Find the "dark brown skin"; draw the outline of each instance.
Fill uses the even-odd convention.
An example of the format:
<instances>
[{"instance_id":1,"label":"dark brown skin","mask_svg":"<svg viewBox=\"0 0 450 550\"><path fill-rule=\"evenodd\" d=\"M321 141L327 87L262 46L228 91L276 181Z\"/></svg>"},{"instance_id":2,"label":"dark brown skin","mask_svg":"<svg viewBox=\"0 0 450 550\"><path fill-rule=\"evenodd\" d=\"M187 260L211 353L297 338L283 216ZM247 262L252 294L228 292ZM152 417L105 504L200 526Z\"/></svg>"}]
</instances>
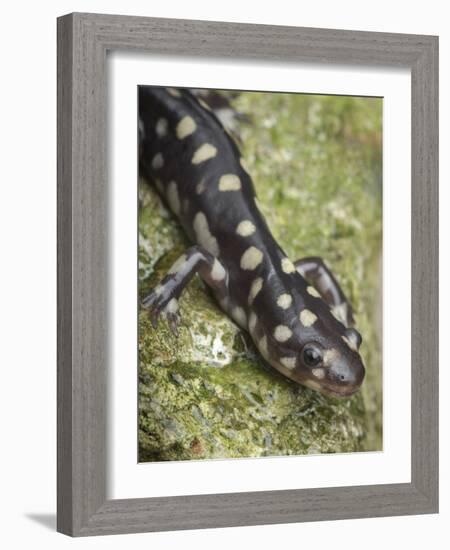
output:
<instances>
[{"instance_id":1,"label":"dark brown skin","mask_svg":"<svg viewBox=\"0 0 450 550\"><path fill-rule=\"evenodd\" d=\"M188 90L139 87L140 147L141 170L156 186L195 245L180 258L158 286L143 301L143 306L149 309L155 325L160 314L166 315L175 332L179 320L178 301L184 288L194 274L198 273L211 290L224 311L249 333L264 359L281 373L300 384L334 397L348 397L357 391L363 382L365 370L359 352L361 337L354 328L351 308L335 277L320 258L306 258L292 263L273 237L257 206L252 180L242 165L239 150L216 116Z\"/></svg>"}]
</instances>

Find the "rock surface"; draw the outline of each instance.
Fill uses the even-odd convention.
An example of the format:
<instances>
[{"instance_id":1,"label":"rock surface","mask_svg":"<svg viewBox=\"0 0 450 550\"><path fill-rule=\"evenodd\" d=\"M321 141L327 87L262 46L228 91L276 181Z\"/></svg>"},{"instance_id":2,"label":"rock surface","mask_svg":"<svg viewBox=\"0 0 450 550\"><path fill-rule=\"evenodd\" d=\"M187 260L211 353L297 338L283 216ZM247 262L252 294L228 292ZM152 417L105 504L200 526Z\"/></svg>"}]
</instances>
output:
<instances>
[{"instance_id":1,"label":"rock surface","mask_svg":"<svg viewBox=\"0 0 450 550\"><path fill-rule=\"evenodd\" d=\"M368 371L362 390L350 399L339 400L323 396L289 381L263 363L246 334L223 314L198 278L194 278L180 301L183 324L176 338L163 319L154 331L145 310L139 312L139 461L151 461L307 454L377 450L382 449L381 318L381 122L382 104L380 99L283 94L243 93L234 102L234 107L252 116L252 124L241 127L243 153L254 182L261 208L275 236L292 259L314 254L322 256L337 275L355 310L357 325L363 336L362 354ZM141 297L157 283L174 260L189 244L181 229L149 185L142 180L140 187L139 242L139 272Z\"/></svg>"}]
</instances>

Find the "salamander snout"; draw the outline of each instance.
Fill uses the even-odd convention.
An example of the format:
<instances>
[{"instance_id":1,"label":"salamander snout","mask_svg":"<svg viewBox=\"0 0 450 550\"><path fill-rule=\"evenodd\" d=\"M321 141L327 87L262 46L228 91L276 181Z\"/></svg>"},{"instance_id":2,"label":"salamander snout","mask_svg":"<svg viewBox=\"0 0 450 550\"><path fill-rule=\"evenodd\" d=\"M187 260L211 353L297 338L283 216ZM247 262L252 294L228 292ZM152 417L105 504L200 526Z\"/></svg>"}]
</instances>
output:
<instances>
[{"instance_id":1,"label":"salamander snout","mask_svg":"<svg viewBox=\"0 0 450 550\"><path fill-rule=\"evenodd\" d=\"M360 387L364 379L365 373L365 369L361 359L358 354L351 354L354 355L350 357L344 355L334 362L329 368L327 372L326 380L324 387L325 392L337 397L347 397L355 393Z\"/></svg>"}]
</instances>

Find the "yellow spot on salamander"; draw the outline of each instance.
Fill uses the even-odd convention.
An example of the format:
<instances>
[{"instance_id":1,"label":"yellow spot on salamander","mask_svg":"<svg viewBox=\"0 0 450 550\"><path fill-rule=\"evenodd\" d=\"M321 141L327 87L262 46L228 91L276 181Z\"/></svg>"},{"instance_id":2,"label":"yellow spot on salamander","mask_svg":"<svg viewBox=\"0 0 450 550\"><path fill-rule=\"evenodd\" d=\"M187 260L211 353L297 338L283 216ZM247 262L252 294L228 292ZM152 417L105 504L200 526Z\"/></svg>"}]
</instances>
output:
<instances>
[{"instance_id":1,"label":"yellow spot on salamander","mask_svg":"<svg viewBox=\"0 0 450 550\"><path fill-rule=\"evenodd\" d=\"M189 116L186 116L181 119L176 128L176 134L178 139L183 139L195 132L197 127L195 122L193 118Z\"/></svg>"},{"instance_id":2,"label":"yellow spot on salamander","mask_svg":"<svg viewBox=\"0 0 450 550\"><path fill-rule=\"evenodd\" d=\"M215 258L211 272L211 276L214 281L220 281L224 280L226 276L226 272L224 268L220 262Z\"/></svg>"},{"instance_id":3,"label":"yellow spot on salamander","mask_svg":"<svg viewBox=\"0 0 450 550\"><path fill-rule=\"evenodd\" d=\"M321 298L321 297L320 293L316 290L316 288L312 286L308 286L307 289L306 289L309 294L314 297Z\"/></svg>"},{"instance_id":4,"label":"yellow spot on salamander","mask_svg":"<svg viewBox=\"0 0 450 550\"><path fill-rule=\"evenodd\" d=\"M323 379L325 377L325 373L324 369L320 368L315 368L311 371L314 376L319 379Z\"/></svg>"},{"instance_id":5,"label":"yellow spot on salamander","mask_svg":"<svg viewBox=\"0 0 450 550\"><path fill-rule=\"evenodd\" d=\"M292 299L291 295L285 293L280 295L277 300L277 304L280 308L285 309L289 308L292 303Z\"/></svg>"},{"instance_id":6,"label":"yellow spot on salamander","mask_svg":"<svg viewBox=\"0 0 450 550\"><path fill-rule=\"evenodd\" d=\"M247 319L245 311L240 307L234 307L231 312L231 314L236 323L243 328L246 328L247 324Z\"/></svg>"},{"instance_id":7,"label":"yellow spot on salamander","mask_svg":"<svg viewBox=\"0 0 450 550\"><path fill-rule=\"evenodd\" d=\"M331 366L336 359L337 359L339 355L336 349L332 348L326 350L323 355L323 365L327 367Z\"/></svg>"},{"instance_id":8,"label":"yellow spot on salamander","mask_svg":"<svg viewBox=\"0 0 450 550\"><path fill-rule=\"evenodd\" d=\"M239 223L236 229L236 233L241 236L246 237L251 235L255 233L256 229L255 225L249 220L244 220Z\"/></svg>"},{"instance_id":9,"label":"yellow spot on salamander","mask_svg":"<svg viewBox=\"0 0 450 550\"><path fill-rule=\"evenodd\" d=\"M245 270L253 270L261 263L263 258L263 254L260 250L253 246L250 246L244 253L241 258L240 263L240 267Z\"/></svg>"},{"instance_id":10,"label":"yellow spot on salamander","mask_svg":"<svg viewBox=\"0 0 450 550\"><path fill-rule=\"evenodd\" d=\"M303 325L305 327L309 327L313 325L317 319L317 317L314 313L307 309L304 309L300 312L299 317L300 321Z\"/></svg>"},{"instance_id":11,"label":"yellow spot on salamander","mask_svg":"<svg viewBox=\"0 0 450 550\"><path fill-rule=\"evenodd\" d=\"M287 341L292 335L292 332L287 326L283 325L279 325L275 328L274 332L274 336L277 341L282 343Z\"/></svg>"},{"instance_id":12,"label":"yellow spot on salamander","mask_svg":"<svg viewBox=\"0 0 450 550\"><path fill-rule=\"evenodd\" d=\"M344 334L342 337L343 341L347 344L350 349L356 352L358 351L358 346L357 348L356 342L349 338L347 338Z\"/></svg>"},{"instance_id":13,"label":"yellow spot on salamander","mask_svg":"<svg viewBox=\"0 0 450 550\"><path fill-rule=\"evenodd\" d=\"M241 183L240 179L237 175L233 174L226 174L221 176L218 187L220 191L236 191L241 189Z\"/></svg>"},{"instance_id":14,"label":"yellow spot on salamander","mask_svg":"<svg viewBox=\"0 0 450 550\"><path fill-rule=\"evenodd\" d=\"M285 367L290 370L292 370L295 368L296 364L296 358L294 357L281 357L280 359L280 363Z\"/></svg>"},{"instance_id":15,"label":"yellow spot on salamander","mask_svg":"<svg viewBox=\"0 0 450 550\"><path fill-rule=\"evenodd\" d=\"M196 165L215 157L217 154L217 148L209 143L204 143L195 151L191 162Z\"/></svg>"},{"instance_id":16,"label":"yellow spot on salamander","mask_svg":"<svg viewBox=\"0 0 450 550\"><path fill-rule=\"evenodd\" d=\"M175 181L171 181L168 185L167 190L167 199L170 207L175 214L179 216L180 210L180 202L179 198L177 185Z\"/></svg>"},{"instance_id":17,"label":"yellow spot on salamander","mask_svg":"<svg viewBox=\"0 0 450 550\"><path fill-rule=\"evenodd\" d=\"M251 312L249 316L248 327L250 334L253 335L254 331L255 331L258 320L257 315L253 312Z\"/></svg>"},{"instance_id":18,"label":"yellow spot on salamander","mask_svg":"<svg viewBox=\"0 0 450 550\"><path fill-rule=\"evenodd\" d=\"M162 168L164 164L164 159L162 153L158 153L153 157L152 162L152 167L154 170L158 170Z\"/></svg>"},{"instance_id":19,"label":"yellow spot on salamander","mask_svg":"<svg viewBox=\"0 0 450 550\"><path fill-rule=\"evenodd\" d=\"M216 238L210 233L208 222L206 217L204 213L198 212L195 217L193 223L193 228L196 235L197 241L203 247L214 256L219 256L219 247Z\"/></svg>"},{"instance_id":20,"label":"yellow spot on salamander","mask_svg":"<svg viewBox=\"0 0 450 550\"><path fill-rule=\"evenodd\" d=\"M281 262L281 264L283 272L287 273L287 274L295 272L295 267L293 263L287 258L283 258Z\"/></svg>"},{"instance_id":21,"label":"yellow spot on salamander","mask_svg":"<svg viewBox=\"0 0 450 550\"><path fill-rule=\"evenodd\" d=\"M263 279L260 277L254 280L250 288L249 296L248 299L249 305L251 305L257 295L261 290L263 285Z\"/></svg>"},{"instance_id":22,"label":"yellow spot on salamander","mask_svg":"<svg viewBox=\"0 0 450 550\"><path fill-rule=\"evenodd\" d=\"M344 302L332 308L331 311L332 315L340 322L346 326L347 324L348 308L347 303Z\"/></svg>"},{"instance_id":23,"label":"yellow spot on salamander","mask_svg":"<svg viewBox=\"0 0 450 550\"><path fill-rule=\"evenodd\" d=\"M155 128L156 133L158 137L163 137L167 135L168 127L168 121L164 118L159 118L157 122Z\"/></svg>"}]
</instances>

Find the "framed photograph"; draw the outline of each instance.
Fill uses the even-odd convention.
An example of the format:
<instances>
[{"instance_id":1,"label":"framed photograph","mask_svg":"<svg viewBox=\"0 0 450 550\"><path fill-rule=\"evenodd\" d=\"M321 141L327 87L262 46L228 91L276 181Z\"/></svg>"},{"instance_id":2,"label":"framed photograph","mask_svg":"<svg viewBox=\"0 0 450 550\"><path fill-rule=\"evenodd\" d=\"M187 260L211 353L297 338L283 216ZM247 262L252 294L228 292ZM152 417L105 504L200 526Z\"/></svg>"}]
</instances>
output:
<instances>
[{"instance_id":1,"label":"framed photograph","mask_svg":"<svg viewBox=\"0 0 450 550\"><path fill-rule=\"evenodd\" d=\"M72 13L58 19L58 531L74 536L266 524L438 512L438 220L438 37Z\"/></svg>"}]
</instances>

